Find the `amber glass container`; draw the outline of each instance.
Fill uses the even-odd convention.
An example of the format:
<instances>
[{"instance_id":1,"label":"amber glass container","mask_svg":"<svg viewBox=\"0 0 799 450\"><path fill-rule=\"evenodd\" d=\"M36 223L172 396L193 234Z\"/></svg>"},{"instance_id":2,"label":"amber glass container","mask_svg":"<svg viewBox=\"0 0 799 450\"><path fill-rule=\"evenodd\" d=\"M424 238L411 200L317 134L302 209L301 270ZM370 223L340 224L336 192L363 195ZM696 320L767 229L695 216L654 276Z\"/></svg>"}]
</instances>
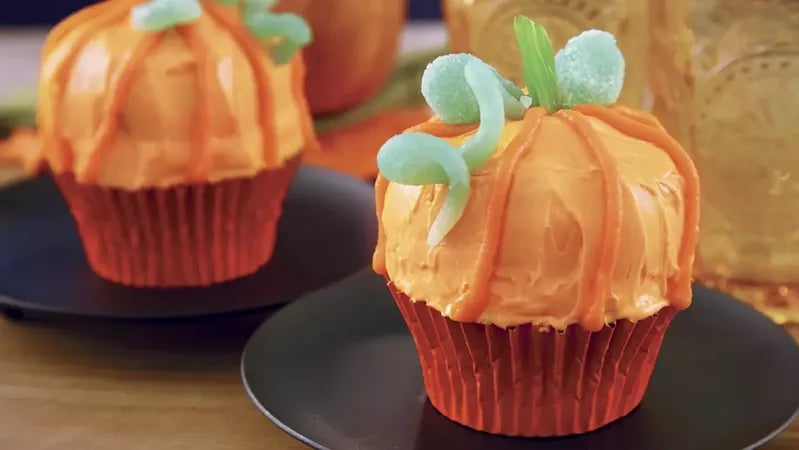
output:
<instances>
[{"instance_id":1,"label":"amber glass container","mask_svg":"<svg viewBox=\"0 0 799 450\"><path fill-rule=\"evenodd\" d=\"M691 151L700 173L703 197L697 278L702 282L719 287L752 304L780 323L799 323L799 0L655 0L652 4L661 9L660 16L653 14L653 41L661 47L653 56L651 76L655 111Z\"/></svg>"},{"instance_id":2,"label":"amber glass container","mask_svg":"<svg viewBox=\"0 0 799 450\"><path fill-rule=\"evenodd\" d=\"M534 19L545 26L556 50L561 48L568 39L587 29L598 28L614 33L618 39L627 61L626 80L621 102L638 108L645 104L646 93L649 17L647 0L442 0L452 51L472 53L496 67L505 76L519 84L523 84L521 64L512 24L514 15L522 14Z\"/></svg>"}]
</instances>

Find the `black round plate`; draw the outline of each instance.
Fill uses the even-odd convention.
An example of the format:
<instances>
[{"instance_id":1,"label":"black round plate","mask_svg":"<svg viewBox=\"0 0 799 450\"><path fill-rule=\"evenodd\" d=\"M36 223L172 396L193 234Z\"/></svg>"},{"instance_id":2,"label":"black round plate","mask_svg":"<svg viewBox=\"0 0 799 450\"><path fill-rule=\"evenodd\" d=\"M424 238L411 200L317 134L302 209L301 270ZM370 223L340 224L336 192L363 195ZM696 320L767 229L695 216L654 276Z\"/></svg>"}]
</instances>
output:
<instances>
[{"instance_id":1,"label":"black round plate","mask_svg":"<svg viewBox=\"0 0 799 450\"><path fill-rule=\"evenodd\" d=\"M414 345L386 287L385 279L364 271L326 289L294 302L269 319L253 336L243 355L242 369L245 386L258 408L282 429L314 448L338 450L517 450L607 450L628 449L665 450L736 450L761 445L791 423L799 408L799 348L789 334L746 305L717 292L695 286L694 306L679 315L669 330L647 394L641 406L626 418L590 434L558 439L530 439L502 437L481 433L453 423L436 412L426 399Z\"/></svg>"},{"instance_id":2,"label":"black round plate","mask_svg":"<svg viewBox=\"0 0 799 450\"><path fill-rule=\"evenodd\" d=\"M376 236L373 189L366 183L328 170L303 166L289 189L278 231L278 240L273 258L258 272L250 276L205 288L175 289L145 289L125 287L102 279L93 273L88 266L71 216L51 177L43 176L0 191L0 307L8 312L41 313L125 319L155 319L178 318L247 311L280 304L339 280L363 268L370 260Z\"/></svg>"}]
</instances>

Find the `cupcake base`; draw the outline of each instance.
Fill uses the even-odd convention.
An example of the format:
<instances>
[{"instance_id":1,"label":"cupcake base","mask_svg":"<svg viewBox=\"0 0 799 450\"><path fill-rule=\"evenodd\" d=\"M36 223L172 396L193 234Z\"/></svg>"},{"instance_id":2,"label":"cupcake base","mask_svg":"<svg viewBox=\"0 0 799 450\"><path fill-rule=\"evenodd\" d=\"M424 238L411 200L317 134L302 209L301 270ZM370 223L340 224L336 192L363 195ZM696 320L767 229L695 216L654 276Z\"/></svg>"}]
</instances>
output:
<instances>
[{"instance_id":1,"label":"cupcake base","mask_svg":"<svg viewBox=\"0 0 799 450\"><path fill-rule=\"evenodd\" d=\"M219 182L130 191L78 183L72 173L55 175L55 180L74 218L90 266L99 276L124 285L139 287L184 287L209 285L248 275L256 271L271 258L275 246L277 224L288 187L301 163L298 156L279 169L262 171L253 177L226 180Z\"/></svg>"},{"instance_id":2,"label":"cupcake base","mask_svg":"<svg viewBox=\"0 0 799 450\"><path fill-rule=\"evenodd\" d=\"M451 420L479 431L512 436L539 437L565 436L590 432L627 415L640 404L649 382L666 330L676 314L675 309L667 308L655 316L635 323L623 320L598 332L589 332L578 326L570 326L564 331L542 331L528 324L506 330L498 327L452 321L421 302L414 302L390 283L390 291L413 337L419 357L426 391L433 406Z\"/></svg>"}]
</instances>

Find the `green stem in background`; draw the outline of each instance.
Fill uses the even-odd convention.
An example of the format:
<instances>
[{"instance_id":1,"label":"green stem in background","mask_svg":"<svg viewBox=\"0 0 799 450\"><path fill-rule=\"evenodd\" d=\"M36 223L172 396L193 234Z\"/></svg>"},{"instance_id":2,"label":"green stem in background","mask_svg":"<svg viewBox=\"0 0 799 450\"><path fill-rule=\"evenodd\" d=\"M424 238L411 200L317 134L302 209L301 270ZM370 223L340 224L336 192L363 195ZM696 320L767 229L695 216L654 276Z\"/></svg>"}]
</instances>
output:
<instances>
[{"instance_id":1,"label":"green stem in background","mask_svg":"<svg viewBox=\"0 0 799 450\"><path fill-rule=\"evenodd\" d=\"M299 16L291 13L274 14L264 10L258 10L252 7L245 7L243 15L244 21L254 36L262 39L279 37L280 41L274 49L273 56L275 63L284 64L290 61L298 50L311 42L312 38L312 32L306 21Z\"/></svg>"},{"instance_id":2,"label":"green stem in background","mask_svg":"<svg viewBox=\"0 0 799 450\"><path fill-rule=\"evenodd\" d=\"M332 130L360 122L381 112L395 108L404 107L421 106L425 104L423 96L419 93L419 87L423 73L427 65L437 57L443 55L446 50L443 48L410 55L401 58L390 78L376 95L362 104L346 111L315 117L314 123L317 133L323 134Z\"/></svg>"},{"instance_id":3,"label":"green stem in background","mask_svg":"<svg viewBox=\"0 0 799 450\"><path fill-rule=\"evenodd\" d=\"M36 116L37 92L35 88L29 88L27 89L21 89L1 99L0 100L0 138L6 136L12 132L14 128L26 126L35 126Z\"/></svg>"},{"instance_id":4,"label":"green stem in background","mask_svg":"<svg viewBox=\"0 0 799 450\"><path fill-rule=\"evenodd\" d=\"M534 102L550 113L555 111L561 106L562 96L555 68L555 57L551 42L543 26L524 16L519 15L514 18L514 27L523 63L523 72L529 95L533 98Z\"/></svg>"}]
</instances>

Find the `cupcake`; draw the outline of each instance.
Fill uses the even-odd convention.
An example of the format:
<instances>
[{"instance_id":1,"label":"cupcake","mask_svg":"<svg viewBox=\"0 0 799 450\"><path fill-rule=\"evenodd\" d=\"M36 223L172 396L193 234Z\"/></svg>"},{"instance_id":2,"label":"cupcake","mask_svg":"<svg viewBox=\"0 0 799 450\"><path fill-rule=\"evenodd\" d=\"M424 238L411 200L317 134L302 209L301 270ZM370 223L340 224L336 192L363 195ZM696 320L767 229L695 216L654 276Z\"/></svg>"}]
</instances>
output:
<instances>
[{"instance_id":1,"label":"cupcake","mask_svg":"<svg viewBox=\"0 0 799 450\"><path fill-rule=\"evenodd\" d=\"M178 287L210 285L253 273L271 258L277 226L286 191L298 167L303 150L316 144L303 89L304 67L298 49L310 40L310 31L299 16L269 13L272 1L158 0L116 0L97 3L70 16L52 30L44 46L39 91L38 126L46 161L72 213L91 269L102 277L125 285L147 287Z\"/></svg>"},{"instance_id":2,"label":"cupcake","mask_svg":"<svg viewBox=\"0 0 799 450\"><path fill-rule=\"evenodd\" d=\"M627 415L642 402L665 333L675 315L691 305L691 272L698 229L699 189L696 171L687 154L651 115L615 105L623 84L624 61L612 34L592 29L575 37L555 56L544 28L521 15L514 23L524 65L526 90L502 78L495 69L468 53L443 56L426 68L421 90L437 117L387 141L379 152L376 197L380 234L374 258L374 271L383 275L414 339L429 400L438 411L455 422L487 433L529 437L562 436L590 432Z\"/></svg>"}]
</instances>

